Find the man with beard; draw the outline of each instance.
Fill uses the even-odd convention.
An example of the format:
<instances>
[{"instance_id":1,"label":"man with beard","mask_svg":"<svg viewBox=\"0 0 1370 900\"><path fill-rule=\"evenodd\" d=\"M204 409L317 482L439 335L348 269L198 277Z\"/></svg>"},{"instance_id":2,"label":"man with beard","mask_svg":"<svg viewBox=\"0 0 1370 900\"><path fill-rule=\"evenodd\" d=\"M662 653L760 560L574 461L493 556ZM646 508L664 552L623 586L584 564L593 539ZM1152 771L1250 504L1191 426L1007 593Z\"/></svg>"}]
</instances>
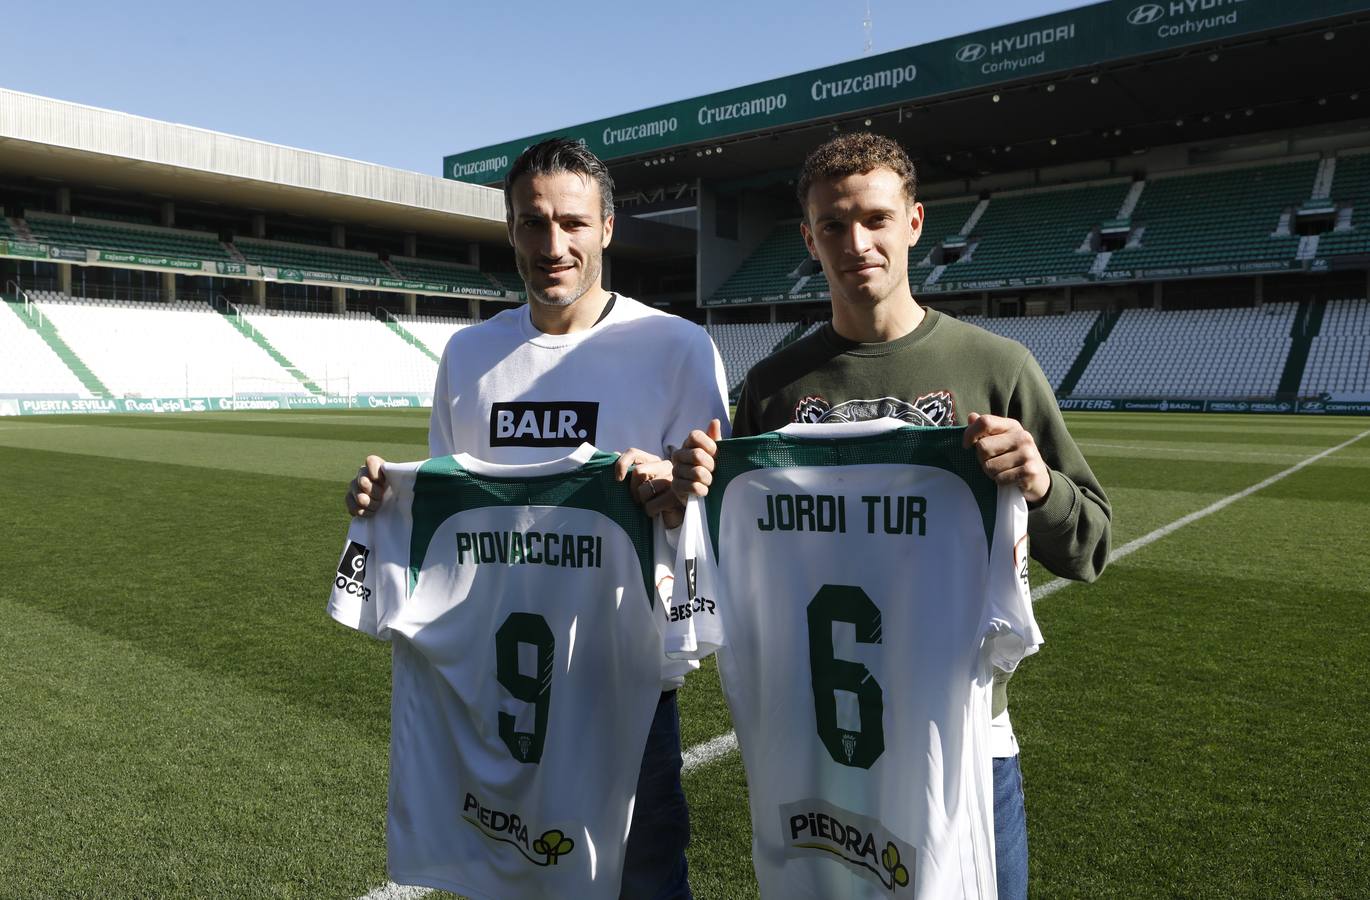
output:
<instances>
[{"instance_id":1,"label":"man with beard","mask_svg":"<svg viewBox=\"0 0 1370 900\"><path fill-rule=\"evenodd\" d=\"M854 133L835 137L808 155L796 187L803 215L801 230L811 256L821 262L831 289L832 320L821 329L759 362L745 377L732 425L733 436L744 437L778 429L795 422L852 422L888 416L921 426L965 425L964 446L976 448L985 473L999 483L1019 486L1028 504L1031 555L1059 577L1091 581L1103 570L1110 549L1110 508L1103 491L1065 425L1050 385L1024 346L921 306L913 297L908 280L908 253L920 236L925 211L916 200L916 174L912 161L896 142L872 133ZM995 677L993 736L996 864L1000 898L1027 896L1027 833L1017 746L1008 715L1004 673ZM719 429L712 423L708 433L696 429L674 457L674 490L683 499L708 493Z\"/></svg>"},{"instance_id":2,"label":"man with beard","mask_svg":"<svg viewBox=\"0 0 1370 900\"><path fill-rule=\"evenodd\" d=\"M694 424L727 414L722 362L706 332L699 326L604 289L601 283L603 253L613 237L613 182L605 165L577 141L554 137L525 150L511 168L504 185L508 232L529 303L453 334L440 360L429 430L429 456L464 453L498 464L536 463L562 457L585 441L607 451L621 451L617 473L651 515L661 515L668 526L679 525L681 505L670 490L668 452ZM663 689L641 764L622 882L622 897L637 900L678 900L690 897L685 856L690 826L680 775L682 761L676 692L689 665L663 660ZM348 490L345 504L352 515L368 515L383 501L385 486L379 457L369 456ZM624 748L625 760L636 757L636 749Z\"/></svg>"}]
</instances>

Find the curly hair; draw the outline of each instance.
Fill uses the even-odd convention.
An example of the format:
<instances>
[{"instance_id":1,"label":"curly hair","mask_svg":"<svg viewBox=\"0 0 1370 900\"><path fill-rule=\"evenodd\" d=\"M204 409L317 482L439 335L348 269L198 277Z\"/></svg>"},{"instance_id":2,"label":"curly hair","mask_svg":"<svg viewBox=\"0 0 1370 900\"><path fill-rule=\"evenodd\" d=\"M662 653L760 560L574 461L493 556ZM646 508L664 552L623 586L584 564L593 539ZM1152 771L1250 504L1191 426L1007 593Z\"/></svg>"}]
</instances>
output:
<instances>
[{"instance_id":1,"label":"curly hair","mask_svg":"<svg viewBox=\"0 0 1370 900\"><path fill-rule=\"evenodd\" d=\"M881 167L889 169L901 178L906 199L911 204L916 201L917 173L913 162L899 143L887 137L867 132L851 132L830 139L811 152L803 164L797 185L797 197L802 209L806 209L808 191L814 182L821 179L836 179L855 174L863 174Z\"/></svg>"}]
</instances>

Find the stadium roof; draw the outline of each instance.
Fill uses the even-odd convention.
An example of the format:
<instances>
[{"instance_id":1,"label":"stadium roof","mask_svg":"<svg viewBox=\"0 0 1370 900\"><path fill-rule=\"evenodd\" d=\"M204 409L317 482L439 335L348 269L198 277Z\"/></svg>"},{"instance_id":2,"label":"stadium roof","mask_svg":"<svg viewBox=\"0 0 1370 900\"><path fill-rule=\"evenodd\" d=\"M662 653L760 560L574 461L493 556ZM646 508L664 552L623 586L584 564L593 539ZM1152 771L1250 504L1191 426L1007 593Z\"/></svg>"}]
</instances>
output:
<instances>
[{"instance_id":1,"label":"stadium roof","mask_svg":"<svg viewBox=\"0 0 1370 900\"><path fill-rule=\"evenodd\" d=\"M73 185L87 184L266 211L281 211L324 219L469 239L505 239L503 198L500 191L387 167L166 122L0 89L0 170L60 180Z\"/></svg>"},{"instance_id":2,"label":"stadium roof","mask_svg":"<svg viewBox=\"0 0 1370 900\"><path fill-rule=\"evenodd\" d=\"M1370 0L1110 0L1064 12L524 138L444 158L446 177L495 184L524 146L558 133L579 138L610 164L619 185L627 189L703 177L738 178L798 165L807 151L833 129L868 127L897 137L919 157L925 182L1120 156L1144 148L1370 116L1365 48L1370 46Z\"/></svg>"}]
</instances>

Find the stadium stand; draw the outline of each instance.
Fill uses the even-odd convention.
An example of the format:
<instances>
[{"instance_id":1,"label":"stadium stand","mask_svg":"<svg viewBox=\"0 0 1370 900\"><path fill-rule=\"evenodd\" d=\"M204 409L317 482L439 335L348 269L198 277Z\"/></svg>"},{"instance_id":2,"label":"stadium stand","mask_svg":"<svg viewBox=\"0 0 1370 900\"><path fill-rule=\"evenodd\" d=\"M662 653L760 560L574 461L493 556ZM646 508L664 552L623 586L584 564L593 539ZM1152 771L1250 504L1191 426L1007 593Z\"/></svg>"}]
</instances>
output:
<instances>
[{"instance_id":1,"label":"stadium stand","mask_svg":"<svg viewBox=\"0 0 1370 900\"><path fill-rule=\"evenodd\" d=\"M353 251L348 251L304 245L239 238L234 241L234 245L251 264L292 268L301 270L376 278L394 278L393 274L374 255Z\"/></svg>"},{"instance_id":2,"label":"stadium stand","mask_svg":"<svg viewBox=\"0 0 1370 900\"><path fill-rule=\"evenodd\" d=\"M948 267L938 282L949 287L954 284L971 290L976 283L1015 279L1084 280L1097 254L1086 247L1093 228L1115 216L1131 185L1126 180L1102 184L1042 190L993 197L970 235L972 251Z\"/></svg>"},{"instance_id":3,"label":"stadium stand","mask_svg":"<svg viewBox=\"0 0 1370 900\"><path fill-rule=\"evenodd\" d=\"M754 364L769 354L786 335L795 330L797 323L776 323L716 324L707 326L707 330L718 349L724 363L725 375L730 393L738 389L745 374Z\"/></svg>"},{"instance_id":4,"label":"stadium stand","mask_svg":"<svg viewBox=\"0 0 1370 900\"><path fill-rule=\"evenodd\" d=\"M0 393L41 397L65 397L90 398L92 394L46 342L40 334L25 321L22 304L6 300L0 312L0 347L4 348L0 356Z\"/></svg>"},{"instance_id":5,"label":"stadium stand","mask_svg":"<svg viewBox=\"0 0 1370 900\"><path fill-rule=\"evenodd\" d=\"M429 261L392 256L389 263L404 277L449 285L459 288L468 288L486 292L504 289L503 285L494 283L490 278L474 269L446 265Z\"/></svg>"},{"instance_id":6,"label":"stadium stand","mask_svg":"<svg viewBox=\"0 0 1370 900\"><path fill-rule=\"evenodd\" d=\"M1072 393L1077 396L1209 397L1220 398L1267 397L1274 396L1292 340L1290 334L1298 304L1281 303L1252 308L1163 311L1139 309L1124 310L1110 335L1099 348Z\"/></svg>"},{"instance_id":7,"label":"stadium stand","mask_svg":"<svg viewBox=\"0 0 1370 900\"><path fill-rule=\"evenodd\" d=\"M431 352L440 357L448 341L455 332L471 325L478 324L472 319L454 319L426 316L414 316L400 315L395 317L402 327L420 340Z\"/></svg>"},{"instance_id":8,"label":"stadium stand","mask_svg":"<svg viewBox=\"0 0 1370 900\"><path fill-rule=\"evenodd\" d=\"M436 363L393 333L385 324L365 313L351 312L343 316L317 313L269 311L246 307L242 309L244 319L297 368L328 393L430 393L436 378ZM352 352L359 347L367 348L365 353Z\"/></svg>"},{"instance_id":9,"label":"stadium stand","mask_svg":"<svg viewBox=\"0 0 1370 900\"><path fill-rule=\"evenodd\" d=\"M788 294L798 279L792 275L808 255L795 220L791 220L776 225L770 234L745 261L726 280L714 294L715 298L726 299L772 297Z\"/></svg>"},{"instance_id":10,"label":"stadium stand","mask_svg":"<svg viewBox=\"0 0 1370 900\"><path fill-rule=\"evenodd\" d=\"M290 377L256 345L237 337L221 315L205 303L186 301L171 303L134 303L78 299L52 292L35 291L32 296L42 313L53 323L69 347L117 397L229 396L244 389L249 378L280 382Z\"/></svg>"},{"instance_id":11,"label":"stadium stand","mask_svg":"<svg viewBox=\"0 0 1370 900\"><path fill-rule=\"evenodd\" d=\"M1122 248L1112 254L1107 271L1162 269L1169 267L1264 262L1294 260L1300 238L1288 230L1277 236L1282 218L1310 198L1319 161L1307 160L1196 174L1162 175L1149 180L1131 221L1144 229L1139 246Z\"/></svg>"},{"instance_id":12,"label":"stadium stand","mask_svg":"<svg viewBox=\"0 0 1370 900\"><path fill-rule=\"evenodd\" d=\"M1353 212L1349 230L1326 233L1321 236L1318 248L1319 256L1330 256L1370 254L1370 153L1338 157L1331 198L1340 207L1349 206Z\"/></svg>"},{"instance_id":13,"label":"stadium stand","mask_svg":"<svg viewBox=\"0 0 1370 900\"><path fill-rule=\"evenodd\" d=\"M1053 389L1059 388L1063 379L1080 352L1085 340L1100 315L1093 311L1076 311L1064 315L991 319L975 316L964 316L962 320L1023 344L1037 360Z\"/></svg>"},{"instance_id":14,"label":"stadium stand","mask_svg":"<svg viewBox=\"0 0 1370 900\"><path fill-rule=\"evenodd\" d=\"M503 288L509 293L516 293L516 295L522 295L523 291L523 278L517 273L512 273L512 271L492 271L492 273L487 273Z\"/></svg>"},{"instance_id":15,"label":"stadium stand","mask_svg":"<svg viewBox=\"0 0 1370 900\"><path fill-rule=\"evenodd\" d=\"M1309 355L1299 387L1300 396L1338 395L1370 396L1370 300L1357 299L1329 302L1325 311L1320 333L1312 339Z\"/></svg>"},{"instance_id":16,"label":"stadium stand","mask_svg":"<svg viewBox=\"0 0 1370 900\"><path fill-rule=\"evenodd\" d=\"M231 260L230 254L215 237L189 231L91 222L68 216L57 216L39 213L29 213L25 220L35 240L55 245L157 256L168 256L202 260Z\"/></svg>"},{"instance_id":17,"label":"stadium stand","mask_svg":"<svg viewBox=\"0 0 1370 900\"><path fill-rule=\"evenodd\" d=\"M909 253L909 268L910 282L915 290L925 282L936 266L933 260L934 252L947 238L958 234L979 202L973 199L968 201L934 202L925 204L924 226L919 242Z\"/></svg>"}]
</instances>

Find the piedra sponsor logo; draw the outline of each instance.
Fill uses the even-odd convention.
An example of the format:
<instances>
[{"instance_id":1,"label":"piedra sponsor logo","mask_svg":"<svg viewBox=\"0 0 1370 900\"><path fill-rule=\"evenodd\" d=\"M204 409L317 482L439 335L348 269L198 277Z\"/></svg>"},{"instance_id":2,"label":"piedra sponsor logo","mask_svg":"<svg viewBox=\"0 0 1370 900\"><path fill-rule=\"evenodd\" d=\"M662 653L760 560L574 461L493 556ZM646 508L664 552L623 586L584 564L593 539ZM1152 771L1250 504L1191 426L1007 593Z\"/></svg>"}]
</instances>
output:
<instances>
[{"instance_id":1,"label":"piedra sponsor logo","mask_svg":"<svg viewBox=\"0 0 1370 900\"><path fill-rule=\"evenodd\" d=\"M1251 0L1172 0L1162 3L1153 2L1143 3L1132 8L1125 19L1133 27L1154 27L1157 37L1164 39L1178 37L1198 35L1204 32L1237 24L1241 5Z\"/></svg>"},{"instance_id":2,"label":"piedra sponsor logo","mask_svg":"<svg viewBox=\"0 0 1370 900\"><path fill-rule=\"evenodd\" d=\"M983 74L995 74L1029 68L1046 63L1047 46L1072 41L1076 38L1076 25L1072 22L1063 25L1019 33L996 39L987 44L974 42L963 45L955 52L955 58L963 64L979 64L979 71ZM1034 53L1030 52L1037 48L1043 48Z\"/></svg>"},{"instance_id":3,"label":"piedra sponsor logo","mask_svg":"<svg viewBox=\"0 0 1370 900\"><path fill-rule=\"evenodd\" d=\"M529 840L530 828L525 818L514 812L495 809L487 806L469 792L465 795L462 814L465 821L482 832L488 838L511 845L531 864L541 867L557 865L562 857L572 853L576 846L574 840L567 835L564 829L545 829L536 839Z\"/></svg>"},{"instance_id":4,"label":"piedra sponsor logo","mask_svg":"<svg viewBox=\"0 0 1370 900\"><path fill-rule=\"evenodd\" d=\"M809 799L780 806L782 843L787 858L835 858L897 896L902 896L904 891L911 895L915 872L916 850L898 837L877 820L842 808L818 799Z\"/></svg>"}]
</instances>

